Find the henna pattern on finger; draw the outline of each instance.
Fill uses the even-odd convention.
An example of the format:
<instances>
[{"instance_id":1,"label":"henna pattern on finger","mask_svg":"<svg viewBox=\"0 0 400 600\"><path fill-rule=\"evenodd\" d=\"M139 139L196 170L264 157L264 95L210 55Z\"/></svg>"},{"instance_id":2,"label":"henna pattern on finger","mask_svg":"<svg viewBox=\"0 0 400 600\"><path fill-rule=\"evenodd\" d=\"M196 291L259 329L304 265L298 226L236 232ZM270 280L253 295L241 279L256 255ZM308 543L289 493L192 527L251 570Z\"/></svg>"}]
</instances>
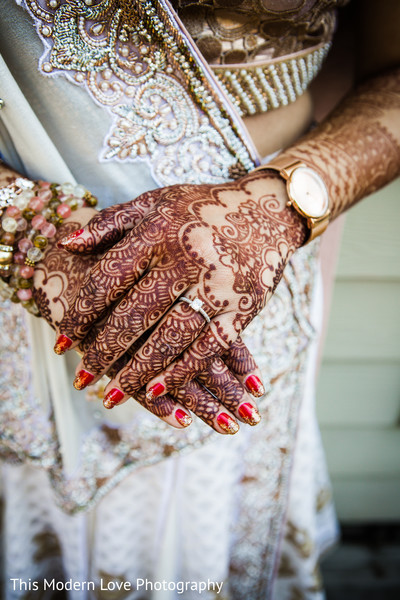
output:
<instances>
[{"instance_id":1,"label":"henna pattern on finger","mask_svg":"<svg viewBox=\"0 0 400 600\"><path fill-rule=\"evenodd\" d=\"M235 375L242 376L253 373L258 369L256 362L243 341L239 336L236 341L230 346L229 351L222 354L222 358L227 366Z\"/></svg>"},{"instance_id":2,"label":"henna pattern on finger","mask_svg":"<svg viewBox=\"0 0 400 600\"><path fill-rule=\"evenodd\" d=\"M221 402L223 406L235 414L239 406L247 396L246 392L238 380L234 378L222 360L216 358L213 362L209 364L209 368L205 371L197 375L198 381Z\"/></svg>"},{"instance_id":3,"label":"henna pattern on finger","mask_svg":"<svg viewBox=\"0 0 400 600\"><path fill-rule=\"evenodd\" d=\"M79 257L69 256L57 247L56 243L58 239L76 230L81 224L76 222L70 222L60 227L53 244L46 249L44 259L36 265L34 280L33 297L39 309L41 316L54 328L59 325L61 320L73 302L76 292L83 282L85 275L91 266L97 261L96 257Z\"/></svg>"},{"instance_id":4,"label":"henna pattern on finger","mask_svg":"<svg viewBox=\"0 0 400 600\"><path fill-rule=\"evenodd\" d=\"M220 354L228 349L234 340L235 333L228 335L218 318L214 318L210 324L181 356L178 360L171 365L163 374L163 380L167 390L178 389L185 385L198 374L208 370L210 365Z\"/></svg>"},{"instance_id":5,"label":"henna pattern on finger","mask_svg":"<svg viewBox=\"0 0 400 600\"><path fill-rule=\"evenodd\" d=\"M119 378L123 387L133 394L148 382L154 374L164 369L194 341L205 324L204 318L195 312L187 305L179 302L163 321L120 374Z\"/></svg>"},{"instance_id":6,"label":"henna pattern on finger","mask_svg":"<svg viewBox=\"0 0 400 600\"><path fill-rule=\"evenodd\" d=\"M90 220L85 229L86 233L85 239L72 238L66 246L69 251L78 254L89 254L96 250L96 252L101 252L117 243L124 235L128 231L132 229L139 224L155 205L157 201L157 196L151 192L146 192L133 201L122 204L118 204L104 209Z\"/></svg>"},{"instance_id":7,"label":"henna pattern on finger","mask_svg":"<svg viewBox=\"0 0 400 600\"><path fill-rule=\"evenodd\" d=\"M70 222L61 226L56 240L46 250L44 259L36 266L33 295L40 311L41 317L45 319L53 329L57 327L73 301L78 290L91 266L96 263L97 258L89 256L69 256L57 247L57 240L58 236L64 236L75 230L80 223ZM79 346L79 350L86 352L98 334L103 322L99 321L89 332ZM108 372L111 377L115 376L126 364L129 359L129 354L119 358ZM146 338L144 338L132 347L133 351L137 350Z\"/></svg>"},{"instance_id":8,"label":"henna pattern on finger","mask_svg":"<svg viewBox=\"0 0 400 600\"><path fill-rule=\"evenodd\" d=\"M148 276L143 278L136 287L129 290L118 304L111 310L108 318L85 355L84 362L87 367L97 373L101 373L120 356L125 353L134 341L141 335L143 331L147 331L157 323L175 300L186 289L185 280L180 278L175 266L172 262L167 269L154 269ZM176 336L175 343L180 343L178 332L168 326L168 330L174 332L168 334L169 337ZM194 312L187 315L192 317ZM177 279L179 284L174 284ZM168 344L165 339L164 344Z\"/></svg>"},{"instance_id":9,"label":"henna pattern on finger","mask_svg":"<svg viewBox=\"0 0 400 600\"><path fill-rule=\"evenodd\" d=\"M177 401L190 410L211 427L214 427L215 416L220 412L220 404L218 400L214 398L209 392L193 380L188 383L185 387L179 390L173 390L172 395Z\"/></svg>"},{"instance_id":10,"label":"henna pattern on finger","mask_svg":"<svg viewBox=\"0 0 400 600\"><path fill-rule=\"evenodd\" d=\"M103 317L108 307L119 300L123 296L125 289L129 289L147 269L151 258L151 251L149 247L139 241L128 243L127 238L131 239L128 233L122 244L114 246L108 253L107 260L100 259L86 276L82 286L76 293L74 304L65 316L60 326L61 331L73 339L83 339L94 322Z\"/></svg>"},{"instance_id":11,"label":"henna pattern on finger","mask_svg":"<svg viewBox=\"0 0 400 600\"><path fill-rule=\"evenodd\" d=\"M159 417L167 417L173 414L176 407L175 401L168 395L163 396L154 400L153 402L149 403L146 397L144 390L141 390L135 394L135 399L145 408L154 414ZM124 389L125 393L129 393L129 392Z\"/></svg>"}]
</instances>

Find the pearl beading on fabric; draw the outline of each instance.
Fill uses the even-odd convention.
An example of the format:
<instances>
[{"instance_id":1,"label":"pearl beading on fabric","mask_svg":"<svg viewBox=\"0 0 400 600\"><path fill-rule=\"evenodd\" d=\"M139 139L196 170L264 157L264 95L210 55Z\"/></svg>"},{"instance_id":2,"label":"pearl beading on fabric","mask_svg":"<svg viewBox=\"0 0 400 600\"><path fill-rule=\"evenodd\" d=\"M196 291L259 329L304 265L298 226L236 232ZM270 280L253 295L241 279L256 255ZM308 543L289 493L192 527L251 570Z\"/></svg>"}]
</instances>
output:
<instances>
[{"instance_id":1,"label":"pearl beading on fabric","mask_svg":"<svg viewBox=\"0 0 400 600\"><path fill-rule=\"evenodd\" d=\"M224 91L234 105L241 116L252 115L285 106L294 101L306 90L311 82L319 72L331 45L329 42L295 57L271 63L252 66L247 65L242 67L237 65L211 66L215 75Z\"/></svg>"}]
</instances>

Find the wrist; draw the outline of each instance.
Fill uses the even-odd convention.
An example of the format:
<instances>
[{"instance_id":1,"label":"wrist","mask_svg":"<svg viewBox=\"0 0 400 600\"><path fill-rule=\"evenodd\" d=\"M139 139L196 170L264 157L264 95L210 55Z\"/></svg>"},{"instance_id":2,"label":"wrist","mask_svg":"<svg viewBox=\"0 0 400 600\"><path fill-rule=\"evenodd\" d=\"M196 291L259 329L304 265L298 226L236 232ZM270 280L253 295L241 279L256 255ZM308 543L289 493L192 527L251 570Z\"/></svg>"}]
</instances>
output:
<instances>
[{"instance_id":1,"label":"wrist","mask_svg":"<svg viewBox=\"0 0 400 600\"><path fill-rule=\"evenodd\" d=\"M309 232L306 219L299 213L295 210L291 204L285 181L276 169L270 169L267 164L261 168L253 170L248 176L253 178L258 182L259 196L259 201L263 208L267 220L273 218L278 220L285 229L285 234L291 253L306 243ZM266 198L274 198L273 205L262 202Z\"/></svg>"},{"instance_id":2,"label":"wrist","mask_svg":"<svg viewBox=\"0 0 400 600\"><path fill-rule=\"evenodd\" d=\"M307 227L307 235L305 243L310 242L323 233L328 226L331 214L330 209L330 202L327 185L321 176L312 166L301 160L295 159L280 155L265 166L269 170L274 170L285 183L287 192L288 202L288 206L292 207L303 219ZM263 166L258 168L262 170Z\"/></svg>"},{"instance_id":3,"label":"wrist","mask_svg":"<svg viewBox=\"0 0 400 600\"><path fill-rule=\"evenodd\" d=\"M1 227L0 232L0 275L2 280L1 287L2 296L15 302L19 302L34 315L39 314L33 295L34 279L35 270L44 258L46 252L53 244L56 239L57 229L77 210L86 203L94 205L96 201L83 187L70 184L59 185L41 181L33 182L24 178L18 177L0 190Z\"/></svg>"}]
</instances>

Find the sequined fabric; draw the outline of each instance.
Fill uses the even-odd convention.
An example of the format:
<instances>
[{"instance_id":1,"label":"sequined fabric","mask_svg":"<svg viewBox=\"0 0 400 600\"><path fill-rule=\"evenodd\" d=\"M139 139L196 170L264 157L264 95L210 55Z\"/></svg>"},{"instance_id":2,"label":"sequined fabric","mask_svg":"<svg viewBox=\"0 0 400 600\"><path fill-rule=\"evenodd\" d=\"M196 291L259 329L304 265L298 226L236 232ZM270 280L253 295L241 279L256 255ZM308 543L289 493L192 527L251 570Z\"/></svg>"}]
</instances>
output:
<instances>
[{"instance_id":1,"label":"sequined fabric","mask_svg":"<svg viewBox=\"0 0 400 600\"><path fill-rule=\"evenodd\" d=\"M13 462L26 461L39 464L45 468L52 467L61 468L61 459L52 418L48 416L50 409L45 399L41 400L34 397L33 392L31 372L31 346L26 327L25 317L20 306L13 304L8 300L3 299L0 312L0 327L2 334L0 340L0 355L2 367L0 373L0 417L1 423L0 454L3 459Z\"/></svg>"}]
</instances>

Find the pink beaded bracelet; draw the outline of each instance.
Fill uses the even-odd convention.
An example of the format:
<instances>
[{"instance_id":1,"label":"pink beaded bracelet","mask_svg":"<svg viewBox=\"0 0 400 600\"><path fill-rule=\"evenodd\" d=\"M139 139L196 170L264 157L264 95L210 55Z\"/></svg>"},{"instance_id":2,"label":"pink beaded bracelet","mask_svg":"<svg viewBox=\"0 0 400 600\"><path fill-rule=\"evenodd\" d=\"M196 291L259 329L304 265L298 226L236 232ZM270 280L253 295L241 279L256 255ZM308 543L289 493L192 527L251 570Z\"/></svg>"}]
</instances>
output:
<instances>
[{"instance_id":1,"label":"pink beaded bracelet","mask_svg":"<svg viewBox=\"0 0 400 600\"><path fill-rule=\"evenodd\" d=\"M35 182L22 178L17 178L13 183L0 189L0 214L1 218L0 241L0 296L15 302L20 302L31 314L39 315L39 311L32 295L34 267L42 259L49 240L55 236L58 226L62 224L63 220L71 215L72 211L83 206L96 206L98 200L88 192L83 186L66 183L60 185L43 181Z\"/></svg>"}]
</instances>

